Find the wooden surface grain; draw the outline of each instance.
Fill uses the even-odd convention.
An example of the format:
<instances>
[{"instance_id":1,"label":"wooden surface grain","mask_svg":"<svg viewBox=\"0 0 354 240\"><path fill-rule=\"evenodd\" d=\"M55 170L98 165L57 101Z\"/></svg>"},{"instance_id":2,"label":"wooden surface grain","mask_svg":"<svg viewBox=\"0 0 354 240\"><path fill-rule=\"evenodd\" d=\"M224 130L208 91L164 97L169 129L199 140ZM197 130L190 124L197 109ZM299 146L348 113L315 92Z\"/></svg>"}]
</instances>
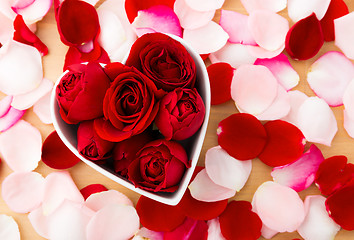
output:
<instances>
[{"instance_id":1,"label":"wooden surface grain","mask_svg":"<svg viewBox=\"0 0 354 240\"><path fill-rule=\"evenodd\" d=\"M43 58L44 72L44 76L54 82L62 72L62 68L67 47L61 43L59 37L56 26L53 9L52 8L42 21L38 23L38 29L37 33L41 40L49 47L49 54ZM98 183L105 185L109 189L115 189L125 194L135 203L138 201L139 195L114 182L95 171L85 164L81 162L69 170L79 189L89 184ZM343 107L332 108L336 117L338 125L338 132L333 141L331 147L316 144L322 151L326 158L335 155L346 155L350 162L354 163L354 139L350 138L343 128ZM216 106L212 106L208 129L199 161L198 165L204 165L204 156L207 149L217 145L216 127L220 121L230 115L237 112L233 102L229 102ZM259 185L268 180L271 180L270 172L271 168L267 166L257 159L253 160L253 168L250 176L245 186L233 199L238 200L246 200L251 201L253 194ZM311 59L306 61L296 61L290 60L293 66L300 76L300 83L295 89L302 91L310 96L314 95L307 83L306 76L309 66L317 59L329 50L338 50L332 42L325 44L317 55ZM28 219L27 214L17 214L11 211L0 196L0 214L12 215L19 225L22 240L38 240L43 239L35 232ZM43 140L54 130L53 126L41 123L37 116L29 109L23 118L38 128L42 135ZM232 10L243 13L246 13L239 0L226 0L223 9ZM347 240L354 239L354 231L351 232L342 230L336 236L335 240ZM279 240L286 239L301 238L296 232L294 233L283 233L276 235L273 239ZM3 162L0 166L0 182L13 171ZM304 199L306 195L321 194L313 184L311 187L301 192L300 196ZM36 171L46 176L55 170L49 168L40 162ZM345 0L349 8L350 12L354 10L354 0ZM279 13L287 19L287 9ZM217 11L214 19L217 21L221 12Z\"/></svg>"}]
</instances>

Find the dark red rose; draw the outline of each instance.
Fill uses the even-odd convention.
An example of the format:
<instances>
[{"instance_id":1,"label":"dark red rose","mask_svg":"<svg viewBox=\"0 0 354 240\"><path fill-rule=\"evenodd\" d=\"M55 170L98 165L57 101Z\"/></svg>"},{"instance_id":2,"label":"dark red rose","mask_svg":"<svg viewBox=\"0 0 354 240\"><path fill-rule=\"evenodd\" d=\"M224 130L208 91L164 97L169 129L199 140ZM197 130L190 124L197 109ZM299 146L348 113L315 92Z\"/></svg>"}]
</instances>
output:
<instances>
[{"instance_id":1,"label":"dark red rose","mask_svg":"<svg viewBox=\"0 0 354 240\"><path fill-rule=\"evenodd\" d=\"M124 66L122 63L113 63L106 66L108 70L107 75L112 79L114 79L104 98L103 106L104 118L95 119L95 129L101 138L114 142L119 142L141 133L151 124L155 117L158 110L157 100L155 94L157 90L153 82L143 74L133 67Z\"/></svg>"},{"instance_id":2,"label":"dark red rose","mask_svg":"<svg viewBox=\"0 0 354 240\"><path fill-rule=\"evenodd\" d=\"M164 96L160 102L160 107L158 113L156 117L155 122L160 131L165 137L168 140L173 139L178 140L182 140L191 137L201 126L203 122L205 114L205 107L202 99L195 88L193 89L184 89L178 88Z\"/></svg>"},{"instance_id":3,"label":"dark red rose","mask_svg":"<svg viewBox=\"0 0 354 240\"><path fill-rule=\"evenodd\" d=\"M147 190L157 192L172 192L176 191L186 169L190 167L190 163L187 157L187 155L183 147L179 143L172 141L168 141L164 139L160 139L149 143L146 145L139 151L138 156L129 166L128 171L129 180L133 182L135 186Z\"/></svg>"},{"instance_id":4,"label":"dark red rose","mask_svg":"<svg viewBox=\"0 0 354 240\"><path fill-rule=\"evenodd\" d=\"M96 63L88 63L87 65L79 64L73 65L68 68L68 72L61 79L56 89L56 98L58 102L62 119L69 124L75 124L85 120L91 120L103 116L103 100L106 92L110 85L110 81L109 79L103 70L100 64Z\"/></svg>"},{"instance_id":5,"label":"dark red rose","mask_svg":"<svg viewBox=\"0 0 354 240\"><path fill-rule=\"evenodd\" d=\"M85 121L81 123L78 128L77 135L77 148L80 154L86 158L92 160L102 160L106 159L110 157L114 146L114 143L104 140L98 136L96 132L94 131L94 127L93 120L89 121Z\"/></svg>"},{"instance_id":6,"label":"dark red rose","mask_svg":"<svg viewBox=\"0 0 354 240\"><path fill-rule=\"evenodd\" d=\"M162 89L167 92L174 90L176 88L190 88L194 87L196 76L196 66L191 56L182 44L166 35L159 33L153 33L149 34L146 34L136 40L131 49L126 65L135 67L154 81L158 89Z\"/></svg>"}]
</instances>

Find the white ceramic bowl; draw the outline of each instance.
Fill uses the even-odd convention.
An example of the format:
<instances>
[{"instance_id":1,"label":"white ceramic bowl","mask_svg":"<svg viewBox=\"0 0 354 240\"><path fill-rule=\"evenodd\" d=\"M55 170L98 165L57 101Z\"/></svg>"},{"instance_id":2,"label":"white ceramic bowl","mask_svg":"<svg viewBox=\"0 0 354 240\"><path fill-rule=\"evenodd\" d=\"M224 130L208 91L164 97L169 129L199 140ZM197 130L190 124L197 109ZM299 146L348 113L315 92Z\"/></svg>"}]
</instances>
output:
<instances>
[{"instance_id":1,"label":"white ceramic bowl","mask_svg":"<svg viewBox=\"0 0 354 240\"><path fill-rule=\"evenodd\" d=\"M156 193L137 188L130 182L116 174L114 170L98 164L83 157L77 150L77 139L76 134L77 126L65 123L62 119L59 112L59 107L55 95L56 88L61 79L66 73L65 71L57 80L53 89L51 97L51 113L54 127L59 136L67 147L78 157L89 166L116 182L140 194L168 205L176 205L181 199L188 185L199 158L206 132L210 113L210 86L208 76L205 65L199 54L194 51L183 39L172 35L168 35L183 44L192 57L196 65L197 76L196 87L204 102L206 111L204 121L201 127L194 136L181 143L185 148L189 158L191 161L191 168L187 169L179 185L179 188L173 193Z\"/></svg>"}]
</instances>

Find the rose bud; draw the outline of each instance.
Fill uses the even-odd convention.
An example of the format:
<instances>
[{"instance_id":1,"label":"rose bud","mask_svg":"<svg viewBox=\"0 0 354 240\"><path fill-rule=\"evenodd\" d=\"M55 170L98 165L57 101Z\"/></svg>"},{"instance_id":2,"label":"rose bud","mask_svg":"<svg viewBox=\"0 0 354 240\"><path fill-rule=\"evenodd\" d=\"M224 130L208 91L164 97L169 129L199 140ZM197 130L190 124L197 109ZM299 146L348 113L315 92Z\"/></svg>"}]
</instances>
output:
<instances>
[{"instance_id":1,"label":"rose bud","mask_svg":"<svg viewBox=\"0 0 354 240\"><path fill-rule=\"evenodd\" d=\"M155 119L156 125L167 140L173 139L176 140L183 140L188 138L192 136L201 126L203 122L205 114L205 107L202 99L195 88L193 89L180 89L180 88L168 93L162 98L160 102L160 107L157 115Z\"/></svg>"},{"instance_id":2,"label":"rose bud","mask_svg":"<svg viewBox=\"0 0 354 240\"><path fill-rule=\"evenodd\" d=\"M110 85L110 81L100 65L97 63L88 63L87 65L79 64L72 65L68 68L68 72L61 79L56 89L56 98L59 105L61 118L66 122L70 124L76 124L82 121L94 119L103 115L103 100L106 92Z\"/></svg>"},{"instance_id":3,"label":"rose bud","mask_svg":"<svg viewBox=\"0 0 354 240\"><path fill-rule=\"evenodd\" d=\"M137 157L130 165L128 169L128 174L129 180L133 182L136 187L155 192L172 192L176 191L186 169L190 167L190 162L184 149L179 143L172 141L168 141L164 139L158 139L147 144L138 152Z\"/></svg>"},{"instance_id":4,"label":"rose bud","mask_svg":"<svg viewBox=\"0 0 354 240\"><path fill-rule=\"evenodd\" d=\"M77 133L77 148L80 154L86 158L90 160L104 160L112 156L112 150L115 144L111 142L101 139L94 130L93 120L90 121L81 122L78 128Z\"/></svg>"},{"instance_id":5,"label":"rose bud","mask_svg":"<svg viewBox=\"0 0 354 240\"><path fill-rule=\"evenodd\" d=\"M105 70L110 79L114 79L104 98L103 107L104 118L97 118L94 123L96 132L104 139L114 142L119 142L143 132L152 122L156 115L158 108L157 100L155 94L157 91L156 87L152 81L143 74L133 67L129 67L117 62L106 65L107 70Z\"/></svg>"},{"instance_id":6,"label":"rose bud","mask_svg":"<svg viewBox=\"0 0 354 240\"><path fill-rule=\"evenodd\" d=\"M169 92L176 88L190 88L194 87L196 76L196 67L192 58L186 49L181 43L162 33L150 33L142 36L136 40L132 47L126 63L126 65L135 67L155 82L158 89L161 89L165 92Z\"/></svg>"}]
</instances>

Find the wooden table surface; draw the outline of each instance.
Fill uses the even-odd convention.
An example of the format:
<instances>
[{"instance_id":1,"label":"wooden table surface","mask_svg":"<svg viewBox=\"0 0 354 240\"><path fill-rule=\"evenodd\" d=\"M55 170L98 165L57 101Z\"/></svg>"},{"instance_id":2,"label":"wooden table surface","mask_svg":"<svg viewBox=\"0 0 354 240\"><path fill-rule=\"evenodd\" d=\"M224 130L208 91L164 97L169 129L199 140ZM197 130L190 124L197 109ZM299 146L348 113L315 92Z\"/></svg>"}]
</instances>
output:
<instances>
[{"instance_id":1,"label":"wooden table surface","mask_svg":"<svg viewBox=\"0 0 354 240\"><path fill-rule=\"evenodd\" d=\"M62 72L62 68L67 47L61 43L58 34L54 17L53 7L42 21L38 23L38 29L37 34L40 38L49 48L49 54L43 58L44 72L44 76L54 82ZM79 189L90 184L99 183L104 185L109 189L115 189L125 194L135 203L138 201L139 195L118 184L95 171L85 164L81 162L69 170ZM350 162L354 163L354 139L350 138L343 128L343 107L332 108L336 117L338 124L338 132L333 141L331 148L320 144L316 144L322 151L325 158L335 155L346 155ZM207 149L217 145L216 129L219 122L230 115L237 112L233 102L230 101L224 104L212 106L208 129L201 154L198 165L204 165L204 156ZM246 200L251 201L254 193L259 185L268 180L272 180L270 174L272 168L267 166L257 159L253 160L253 168L250 176L245 186L233 199L238 200ZM302 91L312 97L314 94L309 87L306 80L306 74L310 65L327 51L332 50L338 50L331 41L331 43L325 43L319 53L312 59L305 61L294 61L290 59L291 63L300 76L300 83L295 89ZM0 214L6 214L14 217L19 226L21 234L21 239L25 240L42 239L34 230L29 221L26 214L18 214L11 211L0 196ZM42 135L43 141L54 129L52 125L46 125L40 122L40 121L30 108L26 113L23 118L38 128ZM223 8L229 10L246 13L239 0L226 0ZM349 232L342 229L337 235L335 239L345 240L354 239L354 231ZM0 166L0 182L13 171L3 161ZM313 185L309 188L299 193L303 200L306 195L320 194L319 190ZM294 233L282 233L277 235L272 239L284 239L301 238L296 232ZM45 176L54 171L40 162L38 168L35 170ZM347 3L350 12L354 10L354 0L343 0ZM287 18L287 9L279 13ZM220 13L218 10L215 17L217 21Z\"/></svg>"}]
</instances>

